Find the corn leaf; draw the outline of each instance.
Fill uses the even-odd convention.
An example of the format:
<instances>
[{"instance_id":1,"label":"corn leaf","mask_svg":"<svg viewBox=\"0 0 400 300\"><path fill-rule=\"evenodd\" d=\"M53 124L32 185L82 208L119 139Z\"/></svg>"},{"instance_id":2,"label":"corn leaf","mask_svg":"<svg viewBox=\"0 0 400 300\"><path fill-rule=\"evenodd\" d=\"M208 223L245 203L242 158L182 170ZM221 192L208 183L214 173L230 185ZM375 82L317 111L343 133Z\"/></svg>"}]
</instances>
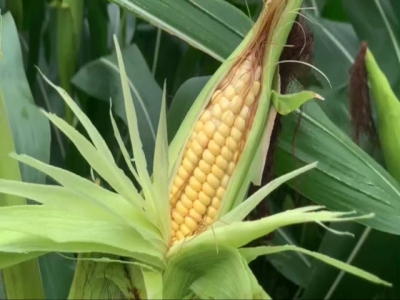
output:
<instances>
[{"instance_id":1,"label":"corn leaf","mask_svg":"<svg viewBox=\"0 0 400 300\"><path fill-rule=\"evenodd\" d=\"M164 241L168 241L170 234L170 211L168 195L169 195L168 174L169 167L168 154L168 143L166 117L166 85L164 85L160 117L157 134L156 145L153 168L153 184L155 195L154 204L157 208L155 212L157 214L156 221L160 227Z\"/></svg>"},{"instance_id":2,"label":"corn leaf","mask_svg":"<svg viewBox=\"0 0 400 300\"><path fill-rule=\"evenodd\" d=\"M140 136L146 156L149 172L152 168L153 158L156 135L157 122L159 117L162 93L162 91L152 75L141 52L135 43L126 47L121 50L124 61L127 74L129 76L128 81L136 111ZM108 102L112 99L114 113L127 124L127 117L124 102L123 93L120 88L114 88L121 85L120 72L115 51L113 54L102 57L85 65L77 72L72 81L75 86L87 94L100 100ZM96 2L98 0L94 0L90 2Z\"/></svg>"},{"instance_id":3,"label":"corn leaf","mask_svg":"<svg viewBox=\"0 0 400 300\"><path fill-rule=\"evenodd\" d=\"M266 235L281 227L296 224L308 222L343 222L351 220L356 220L373 217L373 215L356 216L350 217L344 217L347 215L352 214L352 212L340 212L318 211L324 207L319 206L308 206L300 208L286 211L255 221L237 222L226 224L225 222L216 220L215 224L221 223L217 226L211 225L207 230L200 234L177 243L172 247L168 254L169 256L174 254L179 256L180 252L189 251L195 251L195 247L199 247L203 244L222 245L236 248L241 247L258 238Z\"/></svg>"},{"instance_id":4,"label":"corn leaf","mask_svg":"<svg viewBox=\"0 0 400 300\"><path fill-rule=\"evenodd\" d=\"M9 252L46 251L73 252L102 252L135 258L147 264L158 267L161 265L162 255L151 243L144 240L140 234L131 227L124 225L79 215L44 206L34 206L30 207L20 206L14 206L7 208L3 208L0 220L1 235L0 252ZM53 224L49 227L45 224Z\"/></svg>"},{"instance_id":5,"label":"corn leaf","mask_svg":"<svg viewBox=\"0 0 400 300\"><path fill-rule=\"evenodd\" d=\"M284 246L271 246L267 247L263 246L255 248L244 248L239 250L246 258L248 262L252 261L252 260L261 255L266 255L280 252L285 251L297 251L308 255L318 259L328 264L352 274L377 284L381 284L387 286L391 286L391 284L367 272L340 261L332 258L323 254L315 252L291 245L286 245Z\"/></svg>"},{"instance_id":6,"label":"corn leaf","mask_svg":"<svg viewBox=\"0 0 400 300\"><path fill-rule=\"evenodd\" d=\"M148 270L143 270L142 268L142 272L146 289L147 293L146 297L148 298L146 299L163 299L163 288L162 273L158 271Z\"/></svg>"},{"instance_id":7,"label":"corn leaf","mask_svg":"<svg viewBox=\"0 0 400 300\"><path fill-rule=\"evenodd\" d=\"M21 156L14 156L16 159L37 169L52 177L61 184L70 190L74 190L75 192L80 194L88 200L91 199L92 202L97 204L104 209L114 215L118 216L130 226L135 226L137 230L140 230L143 234L151 239L156 237L152 231L153 227L148 219L144 218L145 214L141 209L135 210L124 198L117 194L111 192L85 179L65 170L42 163L32 158L23 155ZM131 222L131 217L135 218L135 222ZM37 201L41 202L39 194L37 199ZM18 183L15 183L15 186L22 186ZM90 211L86 211L86 214L90 214ZM59 209L64 209L60 205ZM45 195L43 199L47 199Z\"/></svg>"},{"instance_id":8,"label":"corn leaf","mask_svg":"<svg viewBox=\"0 0 400 300\"><path fill-rule=\"evenodd\" d=\"M376 161L358 147L328 119L321 109L314 103L309 103L303 111L301 125L296 132L295 151L293 157L293 138L298 120L299 111L283 119L283 130L278 144L279 150L275 155L276 171L277 175L282 175L293 169L297 168L306 163L318 160L318 167L302 176L301 185L295 180L287 182L296 190L316 203L323 205L334 211L344 211L355 210L361 214L375 213L375 217L371 219L360 220L361 223L376 229L400 235L400 188L398 184Z\"/></svg>"},{"instance_id":9,"label":"corn leaf","mask_svg":"<svg viewBox=\"0 0 400 300\"><path fill-rule=\"evenodd\" d=\"M374 101L378 116L378 126L380 143L388 171L400 184L400 104L399 100L394 93L389 83L387 78L378 65L371 51L367 50L365 62L371 89L373 95Z\"/></svg>"},{"instance_id":10,"label":"corn leaf","mask_svg":"<svg viewBox=\"0 0 400 300\"><path fill-rule=\"evenodd\" d=\"M46 160L48 156L49 134L48 124L40 114L38 110L32 103L32 98L24 72L17 30L10 13L0 18L1 28L0 36L1 40L0 96L0 177L20 181L21 175L18 163L7 155L15 150L15 147L26 150L34 155L38 155L35 150L44 150L40 157ZM0 256L0 265L8 268L2 270L1 277L5 296L9 299L41 299L45 297L39 265L37 258L38 254L18 255L9 253ZM0 193L0 206L26 205L26 200L20 197ZM40 181L44 178L31 170L24 168L24 177L29 180ZM37 141L37 149L27 146L25 140L28 137ZM31 277L29 281L24 280L26 276ZM40 129L44 130L38 135Z\"/></svg>"},{"instance_id":11,"label":"corn leaf","mask_svg":"<svg viewBox=\"0 0 400 300\"><path fill-rule=\"evenodd\" d=\"M313 163L306 166L279 177L270 182L266 185L261 188L240 204L221 218L223 221L229 223L234 222L241 221L267 196L273 191L281 185L287 181L295 177L316 167L318 163Z\"/></svg>"},{"instance_id":12,"label":"corn leaf","mask_svg":"<svg viewBox=\"0 0 400 300\"><path fill-rule=\"evenodd\" d=\"M277 111L282 115L286 115L298 109L302 105L308 101L315 98L318 99L324 99L317 94L313 92L309 91L302 91L298 93L292 94L288 94L282 95L274 91L272 91L271 95L271 99Z\"/></svg>"},{"instance_id":13,"label":"corn leaf","mask_svg":"<svg viewBox=\"0 0 400 300\"><path fill-rule=\"evenodd\" d=\"M240 33L247 32L244 27L247 22L248 26L247 30L251 29L251 23L246 18L244 14L238 13L237 9L221 1L216 1L204 3L204 1L198 1L194 2L185 0L170 1L166 0L112 0L111 1L138 15L145 20L184 40L193 46L205 52L218 60L223 61L235 48L244 36ZM221 10L225 10L225 16L216 18L215 17ZM225 37L226 43L221 43L221 37Z\"/></svg>"},{"instance_id":14,"label":"corn leaf","mask_svg":"<svg viewBox=\"0 0 400 300\"><path fill-rule=\"evenodd\" d=\"M144 195L146 199L154 199L152 190L150 177L147 168L146 160L145 155L143 151L138 127L137 116L131 93L129 85L121 51L116 37L114 34L114 41L118 62L123 93L127 119L129 131L130 139L135 159L135 163L138 173L140 180L140 184ZM154 203L150 202L150 208L154 214L155 209Z\"/></svg>"},{"instance_id":15,"label":"corn leaf","mask_svg":"<svg viewBox=\"0 0 400 300\"><path fill-rule=\"evenodd\" d=\"M397 97L400 97L400 30L398 26L398 20L393 17L393 12L397 12L389 1L379 1L377 0L365 2L361 0L343 1L343 6L360 40L367 41L371 50L374 54L378 63L382 70L386 75ZM380 46L385 44L385 47Z\"/></svg>"}]
</instances>

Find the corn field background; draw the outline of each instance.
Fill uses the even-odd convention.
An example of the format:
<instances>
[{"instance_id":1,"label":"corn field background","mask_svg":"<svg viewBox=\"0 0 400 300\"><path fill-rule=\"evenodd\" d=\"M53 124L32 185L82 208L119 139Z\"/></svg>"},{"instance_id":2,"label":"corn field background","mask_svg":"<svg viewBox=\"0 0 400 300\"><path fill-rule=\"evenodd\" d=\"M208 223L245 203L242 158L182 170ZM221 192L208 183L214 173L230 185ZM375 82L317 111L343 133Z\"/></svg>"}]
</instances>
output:
<instances>
[{"instance_id":1,"label":"corn field background","mask_svg":"<svg viewBox=\"0 0 400 300\"><path fill-rule=\"evenodd\" d=\"M103 136L120 168L126 169L109 120L110 102L124 142L129 140L123 96L112 37L116 35L121 46L126 69L137 110L140 133L148 165L152 167L156 132L159 119L164 81L166 86L168 136L171 140L191 105L207 81L247 34L260 12L263 0L0 0L2 19L1 38L0 88L0 178L22 180L26 182L55 184L43 174L23 164L17 171L5 165L6 143L14 143L16 152L28 154L46 163L63 168L88 179L92 178L89 166L71 142L40 113L38 108L55 113L85 135L84 129L54 90L44 80L38 70L69 93ZM258 212L271 214L310 204L319 204L336 211L355 211L365 214L373 212L376 217L356 222L331 223L331 232L312 222L281 228L266 238L253 242L274 245L292 244L325 254L363 269L393 284L392 288L374 284L336 269L303 254L286 252L258 257L250 266L259 283L273 299L400 299L400 176L400 138L392 149L398 149L398 158L388 161L379 141L385 138L395 143L400 130L400 119L388 126L389 132L378 131L375 137L363 134L357 144L354 139L355 122L350 103L351 87L350 73L362 42L366 42L398 99L400 94L400 0L305 0L303 14L314 43L313 65L325 74L329 81L314 68L300 82L324 97L325 101L307 103L299 110L281 119L282 124L273 159L272 173L277 177L315 161L319 162L317 167L283 185L268 197ZM76 263L72 254L49 253L39 257L40 279L27 272L15 273L18 289L27 281L43 286L46 299L66 299L72 283ZM372 122L380 129L377 110L372 102ZM6 284L0 280L0 299L6 299ZM7 205L6 195L0 193L0 206ZM354 236L336 234L332 231L351 232ZM395 112L387 108L388 115Z\"/></svg>"}]
</instances>

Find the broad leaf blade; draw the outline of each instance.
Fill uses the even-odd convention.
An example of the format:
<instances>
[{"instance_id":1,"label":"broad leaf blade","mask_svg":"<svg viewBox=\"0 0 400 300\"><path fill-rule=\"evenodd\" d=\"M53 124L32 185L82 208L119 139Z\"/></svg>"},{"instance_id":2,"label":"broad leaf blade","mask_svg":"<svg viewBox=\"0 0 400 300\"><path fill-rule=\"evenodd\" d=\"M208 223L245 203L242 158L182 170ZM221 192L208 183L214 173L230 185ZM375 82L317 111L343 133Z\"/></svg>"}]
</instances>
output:
<instances>
[{"instance_id":1,"label":"broad leaf blade","mask_svg":"<svg viewBox=\"0 0 400 300\"><path fill-rule=\"evenodd\" d=\"M204 11L205 3L200 4L202 8L198 7L199 0L193 3L188 0L177 0L173 1L167 0L111 0L116 3L139 16L149 22L161 28L169 33L177 36L193 46L205 52L218 60L223 61L236 47L240 42L244 36L237 33L237 30L231 30L237 26L230 24L229 28L220 18L217 19L212 15ZM219 1L213 4L212 10L215 11L215 5L218 3L225 6L223 10L226 16L221 19L226 21L232 13L240 16L235 8ZM241 20L237 23L245 24L247 20ZM221 43L221 37L225 39ZM210 0L206 3L210 5ZM208 11L211 7L208 5ZM249 24L248 31L251 24L247 22ZM246 31L241 29L240 32ZM245 15L241 16L245 19Z\"/></svg>"}]
</instances>

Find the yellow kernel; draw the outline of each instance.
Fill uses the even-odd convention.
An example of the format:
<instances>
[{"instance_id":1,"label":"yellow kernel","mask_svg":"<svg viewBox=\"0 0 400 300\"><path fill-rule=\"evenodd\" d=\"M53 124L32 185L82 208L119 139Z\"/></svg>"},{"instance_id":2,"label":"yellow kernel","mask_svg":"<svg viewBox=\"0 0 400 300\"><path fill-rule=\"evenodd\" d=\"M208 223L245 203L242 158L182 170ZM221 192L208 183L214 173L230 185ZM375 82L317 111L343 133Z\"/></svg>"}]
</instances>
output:
<instances>
[{"instance_id":1,"label":"yellow kernel","mask_svg":"<svg viewBox=\"0 0 400 300\"><path fill-rule=\"evenodd\" d=\"M205 182L202 187L202 191L208 196L210 197L214 196L215 191L213 187L207 182Z\"/></svg>"},{"instance_id":2,"label":"yellow kernel","mask_svg":"<svg viewBox=\"0 0 400 300\"><path fill-rule=\"evenodd\" d=\"M213 155L209 149L207 149L203 152L202 159L203 160L210 166L214 164L216 158L215 155Z\"/></svg>"},{"instance_id":3,"label":"yellow kernel","mask_svg":"<svg viewBox=\"0 0 400 300\"><path fill-rule=\"evenodd\" d=\"M178 224L182 224L184 222L184 218L175 210L172 211L172 216L171 216L174 221Z\"/></svg>"},{"instance_id":4,"label":"yellow kernel","mask_svg":"<svg viewBox=\"0 0 400 300\"><path fill-rule=\"evenodd\" d=\"M212 219L214 219L216 215L217 212L215 208L211 206L208 209L207 215ZM186 217L185 220L186 222Z\"/></svg>"},{"instance_id":5,"label":"yellow kernel","mask_svg":"<svg viewBox=\"0 0 400 300\"><path fill-rule=\"evenodd\" d=\"M245 129L246 125L246 120L239 116L235 119L234 126L235 127L240 131L243 131Z\"/></svg>"},{"instance_id":6,"label":"yellow kernel","mask_svg":"<svg viewBox=\"0 0 400 300\"><path fill-rule=\"evenodd\" d=\"M213 223L213 219L211 217L207 216L205 219L205 222L203 222L207 225L209 225Z\"/></svg>"},{"instance_id":7,"label":"yellow kernel","mask_svg":"<svg viewBox=\"0 0 400 300\"><path fill-rule=\"evenodd\" d=\"M237 146L238 146L236 141L235 141L233 137L229 136L226 140L226 144L225 144L228 148L229 149L232 151L236 151L237 150Z\"/></svg>"},{"instance_id":8,"label":"yellow kernel","mask_svg":"<svg viewBox=\"0 0 400 300\"><path fill-rule=\"evenodd\" d=\"M178 188L183 185L185 181L184 180L184 179L179 176L178 176L175 178L174 185L176 185Z\"/></svg>"},{"instance_id":9,"label":"yellow kernel","mask_svg":"<svg viewBox=\"0 0 400 300\"><path fill-rule=\"evenodd\" d=\"M200 169L198 166L194 171L194 173L193 174L197 181L201 183L205 182L207 177Z\"/></svg>"},{"instance_id":10,"label":"yellow kernel","mask_svg":"<svg viewBox=\"0 0 400 300\"><path fill-rule=\"evenodd\" d=\"M186 224L181 224L180 227L180 232L182 232L183 236L185 236L189 235L191 231Z\"/></svg>"},{"instance_id":11,"label":"yellow kernel","mask_svg":"<svg viewBox=\"0 0 400 300\"><path fill-rule=\"evenodd\" d=\"M176 239L179 240L186 238L185 237L181 231L177 231L176 234Z\"/></svg>"},{"instance_id":12,"label":"yellow kernel","mask_svg":"<svg viewBox=\"0 0 400 300\"><path fill-rule=\"evenodd\" d=\"M193 208L189 211L189 217L191 217L194 221L199 222L202 218L203 216ZM197 223L196 224L197 226Z\"/></svg>"},{"instance_id":13,"label":"yellow kernel","mask_svg":"<svg viewBox=\"0 0 400 300\"><path fill-rule=\"evenodd\" d=\"M219 104L218 103L214 103L216 104L213 104L211 109L212 111L212 116L215 118L220 119L222 112L222 110Z\"/></svg>"},{"instance_id":14,"label":"yellow kernel","mask_svg":"<svg viewBox=\"0 0 400 300\"><path fill-rule=\"evenodd\" d=\"M230 127L224 123L221 123L218 128L218 130L223 137L226 138L228 135L229 137L230 131Z\"/></svg>"},{"instance_id":15,"label":"yellow kernel","mask_svg":"<svg viewBox=\"0 0 400 300\"><path fill-rule=\"evenodd\" d=\"M205 160L200 160L199 165L198 164L200 171L201 169L202 173L207 174L211 171L211 166L204 161Z\"/></svg>"},{"instance_id":16,"label":"yellow kernel","mask_svg":"<svg viewBox=\"0 0 400 300\"><path fill-rule=\"evenodd\" d=\"M211 116L211 115L210 111L206 110L202 113L202 114L199 120L205 124L206 122L210 120Z\"/></svg>"},{"instance_id":17,"label":"yellow kernel","mask_svg":"<svg viewBox=\"0 0 400 300\"><path fill-rule=\"evenodd\" d=\"M236 114L240 112L241 108L243 103L242 96L236 95L232 100L232 104L231 108L232 112Z\"/></svg>"},{"instance_id":18,"label":"yellow kernel","mask_svg":"<svg viewBox=\"0 0 400 300\"><path fill-rule=\"evenodd\" d=\"M180 199L180 203L181 201L183 205L188 209L190 209L193 205L193 201L186 196L188 195L182 194L181 198Z\"/></svg>"},{"instance_id":19,"label":"yellow kernel","mask_svg":"<svg viewBox=\"0 0 400 300\"><path fill-rule=\"evenodd\" d=\"M180 215L187 215L189 211L182 203L181 201L177 202L175 210L178 211Z\"/></svg>"},{"instance_id":20,"label":"yellow kernel","mask_svg":"<svg viewBox=\"0 0 400 300\"><path fill-rule=\"evenodd\" d=\"M229 165L228 168L226 172L228 173L226 174L232 175L232 174L234 170L236 165L235 162L231 161L230 163L229 161Z\"/></svg>"},{"instance_id":21,"label":"yellow kernel","mask_svg":"<svg viewBox=\"0 0 400 300\"><path fill-rule=\"evenodd\" d=\"M221 169L224 170L226 170L228 166L228 164L227 160L220 155L218 156L217 156L215 164Z\"/></svg>"},{"instance_id":22,"label":"yellow kernel","mask_svg":"<svg viewBox=\"0 0 400 300\"><path fill-rule=\"evenodd\" d=\"M188 198L193 201L197 198L198 193L189 185L188 184L185 188L185 193Z\"/></svg>"},{"instance_id":23,"label":"yellow kernel","mask_svg":"<svg viewBox=\"0 0 400 300\"><path fill-rule=\"evenodd\" d=\"M225 137L218 131L217 130L214 134L213 139L218 146L222 147L225 143ZM219 128L221 125L218 128L219 131Z\"/></svg>"},{"instance_id":24,"label":"yellow kernel","mask_svg":"<svg viewBox=\"0 0 400 300\"><path fill-rule=\"evenodd\" d=\"M193 175L189 180L189 184L192 188L194 190L197 192L201 191L202 183L200 183Z\"/></svg>"},{"instance_id":25,"label":"yellow kernel","mask_svg":"<svg viewBox=\"0 0 400 300\"><path fill-rule=\"evenodd\" d=\"M211 172L219 179L221 179L224 174L224 171L215 164L214 164L211 169Z\"/></svg>"},{"instance_id":26,"label":"yellow kernel","mask_svg":"<svg viewBox=\"0 0 400 300\"><path fill-rule=\"evenodd\" d=\"M205 148L207 145L209 141L209 139L206 134L202 131L197 134L196 139L201 146L201 147Z\"/></svg>"},{"instance_id":27,"label":"yellow kernel","mask_svg":"<svg viewBox=\"0 0 400 300\"><path fill-rule=\"evenodd\" d=\"M231 111L228 111L224 112L222 116L222 120L229 128L232 127L235 119L235 116L233 112Z\"/></svg>"},{"instance_id":28,"label":"yellow kernel","mask_svg":"<svg viewBox=\"0 0 400 300\"><path fill-rule=\"evenodd\" d=\"M171 224L172 230L175 231L179 230L179 224L178 224L173 220L172 219Z\"/></svg>"},{"instance_id":29,"label":"yellow kernel","mask_svg":"<svg viewBox=\"0 0 400 300\"><path fill-rule=\"evenodd\" d=\"M186 150L190 148L190 142L194 140L195 139L197 135L197 131L195 131L193 130L191 135L189 139L189 141L186 146L185 149Z\"/></svg>"},{"instance_id":30,"label":"yellow kernel","mask_svg":"<svg viewBox=\"0 0 400 300\"><path fill-rule=\"evenodd\" d=\"M222 97L219 103L222 111L226 111L228 108L230 104L230 99L225 98L227 97Z\"/></svg>"},{"instance_id":31,"label":"yellow kernel","mask_svg":"<svg viewBox=\"0 0 400 300\"><path fill-rule=\"evenodd\" d=\"M198 155L196 155L192 149L189 149L186 154L185 156L187 157L192 164L196 165L200 159Z\"/></svg>"},{"instance_id":32,"label":"yellow kernel","mask_svg":"<svg viewBox=\"0 0 400 300\"><path fill-rule=\"evenodd\" d=\"M234 140L235 138L235 141L239 142L241 140L242 136L242 131L238 130L237 128L233 127L231 130L231 138L232 136Z\"/></svg>"},{"instance_id":33,"label":"yellow kernel","mask_svg":"<svg viewBox=\"0 0 400 300\"><path fill-rule=\"evenodd\" d=\"M189 177L190 174L187 172L183 166L180 166L178 172L178 176L182 179L184 180Z\"/></svg>"},{"instance_id":34,"label":"yellow kernel","mask_svg":"<svg viewBox=\"0 0 400 300\"><path fill-rule=\"evenodd\" d=\"M249 109L248 106L243 106L240 112L240 116L245 119L247 119L249 113Z\"/></svg>"},{"instance_id":35,"label":"yellow kernel","mask_svg":"<svg viewBox=\"0 0 400 300\"><path fill-rule=\"evenodd\" d=\"M207 207L199 200L196 200L193 204L194 211L195 209L199 214L204 215L206 211Z\"/></svg>"},{"instance_id":36,"label":"yellow kernel","mask_svg":"<svg viewBox=\"0 0 400 300\"><path fill-rule=\"evenodd\" d=\"M189 159L185 157L183 160L182 165L187 172L191 173L194 169L195 165L192 163L191 163Z\"/></svg>"},{"instance_id":37,"label":"yellow kernel","mask_svg":"<svg viewBox=\"0 0 400 300\"><path fill-rule=\"evenodd\" d=\"M245 104L249 106L253 104L255 100L255 98L254 94L250 91L246 97L245 102Z\"/></svg>"},{"instance_id":38,"label":"yellow kernel","mask_svg":"<svg viewBox=\"0 0 400 300\"><path fill-rule=\"evenodd\" d=\"M226 189L226 188L228 185L230 177L228 174L225 174L221 181L221 186Z\"/></svg>"},{"instance_id":39,"label":"yellow kernel","mask_svg":"<svg viewBox=\"0 0 400 300\"><path fill-rule=\"evenodd\" d=\"M219 155L221 149L219 145L213 140L211 140L208 145L208 150L215 156Z\"/></svg>"},{"instance_id":40,"label":"yellow kernel","mask_svg":"<svg viewBox=\"0 0 400 300\"><path fill-rule=\"evenodd\" d=\"M219 199L223 200L222 199L224 195L226 190L224 190L226 189L220 186L216 191L216 195Z\"/></svg>"},{"instance_id":41,"label":"yellow kernel","mask_svg":"<svg viewBox=\"0 0 400 300\"><path fill-rule=\"evenodd\" d=\"M207 206L209 205L211 201L211 197L207 195L206 195L204 191L200 191L198 195L198 199L203 205Z\"/></svg>"},{"instance_id":42,"label":"yellow kernel","mask_svg":"<svg viewBox=\"0 0 400 300\"><path fill-rule=\"evenodd\" d=\"M171 189L171 194L170 192L171 196L172 196L176 194L178 192L179 188L175 185L173 185Z\"/></svg>"},{"instance_id":43,"label":"yellow kernel","mask_svg":"<svg viewBox=\"0 0 400 300\"><path fill-rule=\"evenodd\" d=\"M191 145L191 149L195 155L200 156L202 153L204 149L199 143L197 140L194 140Z\"/></svg>"},{"instance_id":44,"label":"yellow kernel","mask_svg":"<svg viewBox=\"0 0 400 300\"><path fill-rule=\"evenodd\" d=\"M218 210L218 209L220 206L221 200L219 198L215 197L214 196L211 202L211 206L217 210Z\"/></svg>"},{"instance_id":45,"label":"yellow kernel","mask_svg":"<svg viewBox=\"0 0 400 300\"><path fill-rule=\"evenodd\" d=\"M184 223L190 231L191 232L196 229L197 225L197 222L191 217L190 216L186 216L184 222Z\"/></svg>"},{"instance_id":46,"label":"yellow kernel","mask_svg":"<svg viewBox=\"0 0 400 300\"><path fill-rule=\"evenodd\" d=\"M253 84L252 91L254 95L258 95L261 86L259 81L255 81Z\"/></svg>"},{"instance_id":47,"label":"yellow kernel","mask_svg":"<svg viewBox=\"0 0 400 300\"><path fill-rule=\"evenodd\" d=\"M207 178L207 182L213 189L217 189L220 183L220 181L213 173L209 173L211 174L208 174Z\"/></svg>"},{"instance_id":48,"label":"yellow kernel","mask_svg":"<svg viewBox=\"0 0 400 300\"><path fill-rule=\"evenodd\" d=\"M203 130L208 138L211 138L213 136L216 129L216 127L213 121L212 122L211 120L206 123L205 124Z\"/></svg>"},{"instance_id":49,"label":"yellow kernel","mask_svg":"<svg viewBox=\"0 0 400 300\"><path fill-rule=\"evenodd\" d=\"M195 126L194 129L195 133L202 131L204 125L202 121L198 120L200 121L197 121Z\"/></svg>"},{"instance_id":50,"label":"yellow kernel","mask_svg":"<svg viewBox=\"0 0 400 300\"><path fill-rule=\"evenodd\" d=\"M230 101L236 94L234 87L231 85L229 85L224 91L224 93L225 97L229 99Z\"/></svg>"},{"instance_id":51,"label":"yellow kernel","mask_svg":"<svg viewBox=\"0 0 400 300\"><path fill-rule=\"evenodd\" d=\"M233 158L233 154L232 151L229 150L228 147L224 146L223 148L222 146L221 153L222 157L227 161L229 161Z\"/></svg>"},{"instance_id":52,"label":"yellow kernel","mask_svg":"<svg viewBox=\"0 0 400 300\"><path fill-rule=\"evenodd\" d=\"M244 91L245 87L245 82L243 80L239 80L235 85L234 87L237 94L241 94Z\"/></svg>"}]
</instances>

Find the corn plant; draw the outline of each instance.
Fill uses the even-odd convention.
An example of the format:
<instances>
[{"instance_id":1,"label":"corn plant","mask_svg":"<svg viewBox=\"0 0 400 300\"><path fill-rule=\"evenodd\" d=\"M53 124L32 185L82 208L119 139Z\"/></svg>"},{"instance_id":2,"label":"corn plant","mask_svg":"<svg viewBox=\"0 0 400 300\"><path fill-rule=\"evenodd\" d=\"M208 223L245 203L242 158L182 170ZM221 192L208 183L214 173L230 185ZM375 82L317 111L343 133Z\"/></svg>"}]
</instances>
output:
<instances>
[{"instance_id":1,"label":"corn plant","mask_svg":"<svg viewBox=\"0 0 400 300\"><path fill-rule=\"evenodd\" d=\"M260 172L258 165L263 163L271 132L270 123L277 113L289 113L311 98L321 98L314 93L306 91L282 97L279 93L279 75L277 62L301 1L268 1L258 21L244 40L212 77L199 95L171 144L168 147L165 108L165 88L157 133L152 176L148 171L140 138L136 114L120 49L114 36L120 72L130 139L133 151L133 161L123 142L115 120L110 112L114 134L124 159L140 189L136 187L116 164L112 155L100 134L83 112L66 92L45 79L61 96L87 132L88 140L62 119L51 113L43 112L48 119L69 138L100 178L108 183L114 190L108 190L68 171L45 164L29 156L12 154L12 158L37 169L56 180L60 186L41 185L1 179L0 187L1 192L35 200L43 205L13 205L1 208L2 250L7 256L2 262L3 268L50 251L78 253L74 280L69 294L69 299L126 298L222 298L269 299L268 295L259 285L247 265L258 256L285 251L300 251L376 283L391 285L370 274L320 254L291 246L241 248L253 240L283 226L304 222L337 222L372 217L373 215L356 216L326 211L319 206L310 206L291 210L255 221L242 221L262 199L283 182L312 168L315 163L274 180L244 201L246 189L250 182L259 182ZM240 284L235 284L237 275L243 279ZM215 284L219 278L222 282Z\"/></svg>"}]
</instances>

